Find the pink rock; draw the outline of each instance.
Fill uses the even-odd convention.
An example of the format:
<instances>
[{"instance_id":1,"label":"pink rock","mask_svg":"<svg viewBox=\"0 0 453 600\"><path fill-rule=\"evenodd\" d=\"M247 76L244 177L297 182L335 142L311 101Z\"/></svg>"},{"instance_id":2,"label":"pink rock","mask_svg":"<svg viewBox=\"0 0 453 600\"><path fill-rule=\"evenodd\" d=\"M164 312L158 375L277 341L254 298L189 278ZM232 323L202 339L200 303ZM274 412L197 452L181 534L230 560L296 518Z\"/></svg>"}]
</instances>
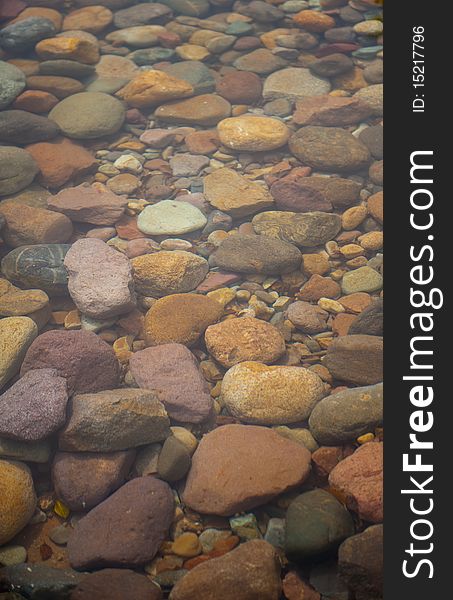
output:
<instances>
[{"instance_id":1,"label":"pink rock","mask_svg":"<svg viewBox=\"0 0 453 600\"><path fill-rule=\"evenodd\" d=\"M304 482L310 471L310 452L304 447L281 436L273 430L264 427L231 424L215 429L203 437L192 459L192 465L183 494L183 501L191 508L201 513L228 516L247 510L266 503L280 494L292 489Z\"/></svg>"},{"instance_id":2,"label":"pink rock","mask_svg":"<svg viewBox=\"0 0 453 600\"><path fill-rule=\"evenodd\" d=\"M127 205L127 198L117 195L105 188L85 183L78 186L62 190L56 195L48 198L48 207L52 210L63 213L72 220L78 222L90 223L96 225L112 225L121 218Z\"/></svg>"},{"instance_id":3,"label":"pink rock","mask_svg":"<svg viewBox=\"0 0 453 600\"><path fill-rule=\"evenodd\" d=\"M206 381L192 352L182 344L170 343L144 349L133 354L129 362L131 373L139 387L156 391L159 399L164 405L169 416L177 421L196 423L204 421L212 415L213 404Z\"/></svg>"},{"instance_id":4,"label":"pink rock","mask_svg":"<svg viewBox=\"0 0 453 600\"><path fill-rule=\"evenodd\" d=\"M378 442L369 442L360 447L350 456L341 461L331 472L329 478L329 485L346 495L348 508L357 512L361 519L376 523L382 522L383 518L383 444Z\"/></svg>"},{"instance_id":5,"label":"pink rock","mask_svg":"<svg viewBox=\"0 0 453 600\"><path fill-rule=\"evenodd\" d=\"M135 293L133 287L132 270L129 260L122 254L101 240L93 239L80 239L74 243L66 255L64 263L69 275L68 290L77 307L83 314L96 319L104 319L131 311L135 306Z\"/></svg>"},{"instance_id":6,"label":"pink rock","mask_svg":"<svg viewBox=\"0 0 453 600\"><path fill-rule=\"evenodd\" d=\"M223 287L227 287L232 284L240 280L242 278L238 275L233 273L219 271L215 272L210 272L206 277L202 283L195 290L202 293L206 293Z\"/></svg>"},{"instance_id":7,"label":"pink rock","mask_svg":"<svg viewBox=\"0 0 453 600\"><path fill-rule=\"evenodd\" d=\"M126 256L130 259L146 254L150 254L159 251L160 247L158 243L151 239L146 238L142 238L134 239L127 242L126 252Z\"/></svg>"}]
</instances>

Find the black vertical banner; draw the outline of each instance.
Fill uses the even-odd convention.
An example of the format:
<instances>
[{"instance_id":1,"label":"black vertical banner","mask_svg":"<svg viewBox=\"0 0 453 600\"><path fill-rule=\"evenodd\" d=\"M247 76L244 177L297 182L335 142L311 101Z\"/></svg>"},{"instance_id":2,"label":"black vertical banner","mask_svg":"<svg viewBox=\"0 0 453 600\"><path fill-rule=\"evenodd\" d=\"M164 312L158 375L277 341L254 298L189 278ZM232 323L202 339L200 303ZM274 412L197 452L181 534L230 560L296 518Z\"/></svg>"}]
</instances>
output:
<instances>
[{"instance_id":1,"label":"black vertical banner","mask_svg":"<svg viewBox=\"0 0 453 600\"><path fill-rule=\"evenodd\" d=\"M452 500L450 459L453 434L449 418L452 392L450 382L452 348L451 339L451 298L449 282L452 276L450 242L453 238L450 183L451 171L451 147L453 102L450 97L449 32L453 10L450 2L436 6L423 0L406 2L385 2L385 160L384 181L386 246L385 297L385 418L386 425L385 462L385 549L384 554L385 576L384 599L389 600L420 600L449 597L450 563L449 541L453 532L451 513Z\"/></svg>"}]
</instances>

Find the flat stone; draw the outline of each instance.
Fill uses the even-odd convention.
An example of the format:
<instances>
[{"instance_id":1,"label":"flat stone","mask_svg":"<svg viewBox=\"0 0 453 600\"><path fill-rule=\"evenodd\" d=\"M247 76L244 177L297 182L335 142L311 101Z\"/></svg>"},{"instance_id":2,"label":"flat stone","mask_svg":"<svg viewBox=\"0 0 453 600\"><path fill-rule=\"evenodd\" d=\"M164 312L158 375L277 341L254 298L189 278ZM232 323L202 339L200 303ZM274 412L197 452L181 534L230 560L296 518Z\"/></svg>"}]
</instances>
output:
<instances>
[{"instance_id":1,"label":"flat stone","mask_svg":"<svg viewBox=\"0 0 453 600\"><path fill-rule=\"evenodd\" d=\"M330 212L332 209L332 203L328 200L323 192L312 187L304 185L304 178L298 179L294 179L291 177L283 177L272 184L270 190L271 194L275 201L276 208L280 210L286 210L296 212Z\"/></svg>"},{"instance_id":2,"label":"flat stone","mask_svg":"<svg viewBox=\"0 0 453 600\"><path fill-rule=\"evenodd\" d=\"M164 482L151 477L140 477L128 482L106 500L92 510L78 522L68 543L68 557L72 566L81 570L114 566L120 567L142 565L151 561L166 537L174 515L174 500L170 487Z\"/></svg>"},{"instance_id":3,"label":"flat stone","mask_svg":"<svg viewBox=\"0 0 453 600\"><path fill-rule=\"evenodd\" d=\"M125 450L150 443L164 440L170 434L168 417L163 405L159 402L155 393L149 390L142 390L125 388L88 394L75 395L70 402L70 416L59 436L59 448L65 451L88 452L112 452L120 450Z\"/></svg>"},{"instance_id":4,"label":"flat stone","mask_svg":"<svg viewBox=\"0 0 453 600\"><path fill-rule=\"evenodd\" d=\"M274 150L286 144L289 138L290 134L288 127L281 121L274 118L262 116L250 116L246 115L226 119L220 122L217 127L220 140L223 145L236 151L250 151L250 152Z\"/></svg>"},{"instance_id":5,"label":"flat stone","mask_svg":"<svg viewBox=\"0 0 453 600\"><path fill-rule=\"evenodd\" d=\"M53 60L43 61L39 63L39 75L58 76L64 76L82 80L94 74L96 68L92 65L89 65L72 60L62 59L57 59Z\"/></svg>"},{"instance_id":6,"label":"flat stone","mask_svg":"<svg viewBox=\"0 0 453 600\"><path fill-rule=\"evenodd\" d=\"M27 462L44 464L50 460L52 448L49 440L44 440L37 442L22 442L0 437L0 457Z\"/></svg>"},{"instance_id":7,"label":"flat stone","mask_svg":"<svg viewBox=\"0 0 453 600\"><path fill-rule=\"evenodd\" d=\"M208 0L162 0L162 3L174 10L178 14L194 17L203 17L208 15L210 7Z\"/></svg>"},{"instance_id":8,"label":"flat stone","mask_svg":"<svg viewBox=\"0 0 453 600\"><path fill-rule=\"evenodd\" d=\"M176 250L172 251L162 251L137 257L131 260L136 291L144 296L161 297L171 294L189 292L195 290L199 284L203 281L209 270L208 264L205 259L190 252Z\"/></svg>"},{"instance_id":9,"label":"flat stone","mask_svg":"<svg viewBox=\"0 0 453 600\"><path fill-rule=\"evenodd\" d=\"M375 159L380 160L383 158L383 125L375 125L366 128L360 133L359 138L368 148L371 154Z\"/></svg>"},{"instance_id":10,"label":"flat stone","mask_svg":"<svg viewBox=\"0 0 453 600\"><path fill-rule=\"evenodd\" d=\"M63 215L59 215L47 210L12 202L5 201L0 204L0 213L5 219L5 225L2 231L2 236L5 242L10 246L14 248L21 246L40 244L57 244L66 242L71 237L73 230L71 221Z\"/></svg>"},{"instance_id":11,"label":"flat stone","mask_svg":"<svg viewBox=\"0 0 453 600\"><path fill-rule=\"evenodd\" d=\"M121 600L125 597L135 598L133 600L162 600L163 597L160 588L144 575L128 569L104 569L87 575L83 579L71 593L70 600L103 600L107 597L111 600Z\"/></svg>"},{"instance_id":12,"label":"flat stone","mask_svg":"<svg viewBox=\"0 0 453 600\"><path fill-rule=\"evenodd\" d=\"M75 139L93 139L115 133L121 128L125 117L125 109L121 102L109 95L98 92L80 92L66 98L53 108L48 117L56 123L66 136Z\"/></svg>"},{"instance_id":13,"label":"flat stone","mask_svg":"<svg viewBox=\"0 0 453 600\"><path fill-rule=\"evenodd\" d=\"M2 511L0 517L0 545L6 544L19 532L24 528L31 518L35 510L36 502L36 495L34 489L32 476L29 468L24 463L2 459L0 462L0 495L2 499ZM0 582L2 577L2 570L0 570Z\"/></svg>"},{"instance_id":14,"label":"flat stone","mask_svg":"<svg viewBox=\"0 0 453 600\"><path fill-rule=\"evenodd\" d=\"M269 101L284 98L294 101L309 97L318 96L326 94L330 91L331 86L328 80L312 74L309 69L304 68L288 67L288 68L276 71L267 77L264 83L263 92L263 96L264 100Z\"/></svg>"},{"instance_id":15,"label":"flat stone","mask_svg":"<svg viewBox=\"0 0 453 600\"><path fill-rule=\"evenodd\" d=\"M206 225L207 219L199 209L187 202L172 200L164 200L153 205L148 206L139 214L137 222L138 228L144 233L148 235L180 235L192 232L202 228Z\"/></svg>"},{"instance_id":16,"label":"flat stone","mask_svg":"<svg viewBox=\"0 0 453 600\"><path fill-rule=\"evenodd\" d=\"M78 186L66 188L62 190L57 194L48 198L47 204L51 210L62 213L74 221L78 222L89 223L95 225L113 225L123 216L127 203L126 198L119 196L113 192L103 187L91 185L85 183Z\"/></svg>"},{"instance_id":17,"label":"flat stone","mask_svg":"<svg viewBox=\"0 0 453 600\"><path fill-rule=\"evenodd\" d=\"M208 326L217 322L223 314L223 307L213 299L197 294L172 294L155 302L145 316L144 333L147 346L153 346L162 344L173 343L183 344L189 347L193 345L205 331Z\"/></svg>"},{"instance_id":18,"label":"flat stone","mask_svg":"<svg viewBox=\"0 0 453 600\"><path fill-rule=\"evenodd\" d=\"M12 146L0 146L0 197L13 194L22 190L32 183L39 170L39 166L30 154L23 149Z\"/></svg>"},{"instance_id":19,"label":"flat stone","mask_svg":"<svg viewBox=\"0 0 453 600\"><path fill-rule=\"evenodd\" d=\"M277 600L281 594L280 565L277 553L271 545L262 540L252 540L229 552L224 556L212 559L195 567L175 585L169 596L170 600L189 600L193 598L200 600L208 600L217 596L223 600L247 600L255 597L261 600Z\"/></svg>"},{"instance_id":20,"label":"flat stone","mask_svg":"<svg viewBox=\"0 0 453 600\"><path fill-rule=\"evenodd\" d=\"M330 372L334 378L359 385L372 385L382 381L383 341L382 337L366 335L348 335L337 338L332 345L329 346L327 353L323 360L323 364Z\"/></svg>"},{"instance_id":21,"label":"flat stone","mask_svg":"<svg viewBox=\"0 0 453 600\"><path fill-rule=\"evenodd\" d=\"M274 202L266 187L251 181L230 168L220 168L204 177L204 194L209 203L216 208L229 214L234 218L243 217L271 207Z\"/></svg>"},{"instance_id":22,"label":"flat stone","mask_svg":"<svg viewBox=\"0 0 453 600\"><path fill-rule=\"evenodd\" d=\"M149 390L154 390L157 396L164 406L170 418L182 422L198 423L204 421L212 415L213 405L209 389L194 355L183 344L170 343L163 344L136 352L131 357L129 363L131 374L139 387Z\"/></svg>"},{"instance_id":23,"label":"flat stone","mask_svg":"<svg viewBox=\"0 0 453 600\"><path fill-rule=\"evenodd\" d=\"M293 16L294 21L298 26L311 33L323 33L335 26L335 20L331 16L316 10L302 10L302 11Z\"/></svg>"},{"instance_id":24,"label":"flat stone","mask_svg":"<svg viewBox=\"0 0 453 600\"><path fill-rule=\"evenodd\" d=\"M335 127L336 126L347 126L362 122L370 116L372 112L368 105L367 105L359 99L352 97L336 97L328 95L323 95L296 102L296 109L293 116L293 122L298 125L309 125ZM361 136L359 139L365 143Z\"/></svg>"},{"instance_id":25,"label":"flat stone","mask_svg":"<svg viewBox=\"0 0 453 600\"><path fill-rule=\"evenodd\" d=\"M323 194L325 200L329 202L335 207L343 208L355 203L359 198L359 194L361 189L361 185L355 181L338 177L320 176L302 177L301 182L304 188L310 188Z\"/></svg>"},{"instance_id":26,"label":"flat stone","mask_svg":"<svg viewBox=\"0 0 453 600\"><path fill-rule=\"evenodd\" d=\"M258 362L243 362L228 370L222 382L222 399L231 415L245 423L265 425L274 425L298 422L306 420L317 403L324 394L324 385L321 379L313 372L301 367L279 366L266 366Z\"/></svg>"},{"instance_id":27,"label":"flat stone","mask_svg":"<svg viewBox=\"0 0 453 600\"><path fill-rule=\"evenodd\" d=\"M242 54L235 60L233 64L235 68L241 71L245 71L255 73L258 75L267 75L277 70L287 66L287 61L278 56L274 55L271 51L265 48L259 48L246 54Z\"/></svg>"},{"instance_id":28,"label":"flat stone","mask_svg":"<svg viewBox=\"0 0 453 600\"><path fill-rule=\"evenodd\" d=\"M331 472L329 476L329 484L345 496L347 505L350 509L357 513L360 519L374 523L380 523L383 519L383 444L378 442L369 442L360 447L350 456L341 461Z\"/></svg>"},{"instance_id":29,"label":"flat stone","mask_svg":"<svg viewBox=\"0 0 453 600\"><path fill-rule=\"evenodd\" d=\"M349 334L364 334L382 336L383 334L383 300L379 298L375 298L371 304L360 313L351 326L349 330Z\"/></svg>"},{"instance_id":30,"label":"flat stone","mask_svg":"<svg viewBox=\"0 0 453 600\"><path fill-rule=\"evenodd\" d=\"M174 124L179 124L209 126L215 125L231 115L231 106L229 102L220 96L213 94L203 94L184 100L175 101L158 107L154 114L157 119L164 122Z\"/></svg>"},{"instance_id":31,"label":"flat stone","mask_svg":"<svg viewBox=\"0 0 453 600\"><path fill-rule=\"evenodd\" d=\"M45 117L41 116L22 110L8 110L0 113L0 143L5 144L18 144L22 145L47 140L54 137L58 134L59 130L57 125Z\"/></svg>"},{"instance_id":32,"label":"flat stone","mask_svg":"<svg viewBox=\"0 0 453 600\"><path fill-rule=\"evenodd\" d=\"M178 154L172 157L169 162L174 177L188 177L197 176L203 168L209 165L209 158L205 156L186 154Z\"/></svg>"},{"instance_id":33,"label":"flat stone","mask_svg":"<svg viewBox=\"0 0 453 600\"><path fill-rule=\"evenodd\" d=\"M368 293L377 291L381 289L383 284L383 277L378 271L368 266L364 266L345 273L341 282L342 290L344 294L350 294L360 292L368 292Z\"/></svg>"},{"instance_id":34,"label":"flat stone","mask_svg":"<svg viewBox=\"0 0 453 600\"><path fill-rule=\"evenodd\" d=\"M349 57L339 53L334 53L322 57L310 63L309 67L310 71L316 75L327 78L336 76L352 70L354 66L353 62Z\"/></svg>"},{"instance_id":35,"label":"flat stone","mask_svg":"<svg viewBox=\"0 0 453 600\"><path fill-rule=\"evenodd\" d=\"M77 93L82 92L86 88L79 80L68 77L42 75L33 75L28 77L27 78L27 86L32 89L36 89L50 93L60 99L62 99Z\"/></svg>"},{"instance_id":36,"label":"flat stone","mask_svg":"<svg viewBox=\"0 0 453 600\"><path fill-rule=\"evenodd\" d=\"M367 166L370 159L368 148L347 131L341 129L329 127L308 126L300 129L290 138L289 143L290 151L305 164L315 169L323 171L346 172L356 171Z\"/></svg>"},{"instance_id":37,"label":"flat stone","mask_svg":"<svg viewBox=\"0 0 453 600\"><path fill-rule=\"evenodd\" d=\"M250 317L228 319L218 324L209 326L205 334L205 341L208 352L224 367L229 368L245 361L254 361L269 364L277 361L285 352L285 344L283 336L277 328L265 321Z\"/></svg>"},{"instance_id":38,"label":"flat stone","mask_svg":"<svg viewBox=\"0 0 453 600\"><path fill-rule=\"evenodd\" d=\"M305 448L280 436L275 432L264 427L245 425L225 425L214 430L204 436L192 458L192 465L183 494L185 504L200 513L227 516L254 508L299 485L305 480L309 472L310 452ZM280 468L283 461L286 469ZM223 450L228 447L228 454Z\"/></svg>"},{"instance_id":39,"label":"flat stone","mask_svg":"<svg viewBox=\"0 0 453 600\"><path fill-rule=\"evenodd\" d=\"M58 139L46 142L35 143L27 147L27 151L35 160L40 171L39 179L42 184L51 188L56 188L60 187L71 180L76 180L87 175L96 169L98 164L93 154L82 146L66 138L56 138Z\"/></svg>"},{"instance_id":40,"label":"flat stone","mask_svg":"<svg viewBox=\"0 0 453 600\"><path fill-rule=\"evenodd\" d=\"M362 532L347 539L340 545L338 559L340 577L352 592L356 594L357 600L371 600L375 598L382 598L383 592L383 525L372 525Z\"/></svg>"},{"instance_id":41,"label":"flat stone","mask_svg":"<svg viewBox=\"0 0 453 600\"><path fill-rule=\"evenodd\" d=\"M112 348L95 334L87 331L75 331L53 330L41 334L30 347L27 352L21 368L22 375L33 369L50 368L56 369L59 375L67 379L69 394L78 393L95 392L107 389L115 389L119 383L119 366Z\"/></svg>"},{"instance_id":42,"label":"flat stone","mask_svg":"<svg viewBox=\"0 0 453 600\"><path fill-rule=\"evenodd\" d=\"M1 266L2 272L9 280L27 287L40 288L52 295L59 295L67 292L67 275L63 265L64 257L70 246L65 244L36 244L34 245L20 246L7 254L2 260ZM35 268L38 260L39 269Z\"/></svg>"},{"instance_id":43,"label":"flat stone","mask_svg":"<svg viewBox=\"0 0 453 600\"><path fill-rule=\"evenodd\" d=\"M55 369L39 369L27 372L23 377L0 396L0 435L12 439L22 441L39 441L46 438L64 425L66 418L66 407L68 400L66 380L58 375Z\"/></svg>"},{"instance_id":44,"label":"flat stone","mask_svg":"<svg viewBox=\"0 0 453 600\"><path fill-rule=\"evenodd\" d=\"M375 428L382 425L383 417L383 384L348 389L330 395L322 399L315 407L310 416L309 423L310 431L320 444L332 446L354 441L360 436L366 433L374 432Z\"/></svg>"},{"instance_id":45,"label":"flat stone","mask_svg":"<svg viewBox=\"0 0 453 600\"><path fill-rule=\"evenodd\" d=\"M310 278L301 288L297 295L300 300L306 302L317 302L322 298L337 298L341 294L341 289L337 282L329 277L323 277L315 273Z\"/></svg>"},{"instance_id":46,"label":"flat stone","mask_svg":"<svg viewBox=\"0 0 453 600\"><path fill-rule=\"evenodd\" d=\"M163 71L153 70L141 72L136 76L124 87L118 91L116 95L123 100L130 106L140 108L145 108L158 105L169 101L187 97L193 95L193 88L188 82L169 75Z\"/></svg>"},{"instance_id":47,"label":"flat stone","mask_svg":"<svg viewBox=\"0 0 453 600\"><path fill-rule=\"evenodd\" d=\"M24 73L20 69L13 65L0 60L0 110L4 109L11 104L18 95L23 91L26 86L26 78Z\"/></svg>"},{"instance_id":48,"label":"flat stone","mask_svg":"<svg viewBox=\"0 0 453 600\"><path fill-rule=\"evenodd\" d=\"M52 479L57 497L72 511L84 511L89 510L104 500L124 483L134 460L136 453L132 450L107 453L85 453L56 452L52 466Z\"/></svg>"},{"instance_id":49,"label":"flat stone","mask_svg":"<svg viewBox=\"0 0 453 600\"><path fill-rule=\"evenodd\" d=\"M345 508L333 495L322 489L316 489L304 493L296 497L289 506L286 516L286 528L285 551L290 560L300 563L310 559L320 559L335 551L343 540L354 534L354 524L351 516Z\"/></svg>"},{"instance_id":50,"label":"flat stone","mask_svg":"<svg viewBox=\"0 0 453 600\"><path fill-rule=\"evenodd\" d=\"M146 3L129 7L115 12L113 21L115 26L120 29L135 26L148 24L158 20L164 16L171 16L171 12L170 8L161 3L146 4Z\"/></svg>"},{"instance_id":51,"label":"flat stone","mask_svg":"<svg viewBox=\"0 0 453 600\"><path fill-rule=\"evenodd\" d=\"M22 316L17 317L8 317L0 319L0 390L19 370L21 364L28 349L38 334L38 328L34 321L28 317Z\"/></svg>"},{"instance_id":52,"label":"flat stone","mask_svg":"<svg viewBox=\"0 0 453 600\"><path fill-rule=\"evenodd\" d=\"M222 269L239 273L253 273L274 274L287 273L295 270L300 266L301 256L300 252L293 244L266 236L260 236L239 234L233 236L229 236L223 240L214 255L216 265Z\"/></svg>"},{"instance_id":53,"label":"flat stone","mask_svg":"<svg viewBox=\"0 0 453 600\"><path fill-rule=\"evenodd\" d=\"M141 25L130 27L108 33L105 37L106 41L111 43L113 47L118 46L126 46L130 48L145 48L157 45L159 41L159 36L165 29L158 25Z\"/></svg>"},{"instance_id":54,"label":"flat stone","mask_svg":"<svg viewBox=\"0 0 453 600\"><path fill-rule=\"evenodd\" d=\"M68 272L68 287L69 293L77 307L83 314L95 319L104 319L131 311L135 306L136 297L133 288L132 270L129 260L125 256L109 246L101 240L93 239L80 239L73 244L65 257L64 264Z\"/></svg>"},{"instance_id":55,"label":"flat stone","mask_svg":"<svg viewBox=\"0 0 453 600\"><path fill-rule=\"evenodd\" d=\"M50 567L43 563L25 563L0 569L0 585L6 585L8 589L13 589L23 594L32 599L40 596L67 598L70 592L85 576L71 569L63 569Z\"/></svg>"},{"instance_id":56,"label":"flat stone","mask_svg":"<svg viewBox=\"0 0 453 600\"><path fill-rule=\"evenodd\" d=\"M319 212L314 212L298 213L286 211L267 211L255 215L252 221L253 227L255 231L261 238L266 237L274 238L303 247L313 247L321 245L328 241L333 240L341 228L341 218L335 214Z\"/></svg>"},{"instance_id":57,"label":"flat stone","mask_svg":"<svg viewBox=\"0 0 453 600\"><path fill-rule=\"evenodd\" d=\"M47 113L59 102L58 98L49 92L38 90L26 90L16 98L11 107L14 109L26 111L33 113Z\"/></svg>"}]
</instances>

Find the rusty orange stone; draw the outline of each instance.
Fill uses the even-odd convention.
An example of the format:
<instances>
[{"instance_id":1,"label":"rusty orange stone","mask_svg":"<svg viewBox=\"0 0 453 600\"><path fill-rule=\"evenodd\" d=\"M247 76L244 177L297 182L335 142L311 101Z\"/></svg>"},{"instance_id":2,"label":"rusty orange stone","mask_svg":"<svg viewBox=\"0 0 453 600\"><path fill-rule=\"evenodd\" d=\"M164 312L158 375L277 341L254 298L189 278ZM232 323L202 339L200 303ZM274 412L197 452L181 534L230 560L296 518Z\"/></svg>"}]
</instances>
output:
<instances>
[{"instance_id":1,"label":"rusty orange stone","mask_svg":"<svg viewBox=\"0 0 453 600\"><path fill-rule=\"evenodd\" d=\"M304 10L296 14L293 17L294 22L308 32L313 33L322 33L334 27L335 27L335 20L330 16L318 11L310 10Z\"/></svg>"}]
</instances>

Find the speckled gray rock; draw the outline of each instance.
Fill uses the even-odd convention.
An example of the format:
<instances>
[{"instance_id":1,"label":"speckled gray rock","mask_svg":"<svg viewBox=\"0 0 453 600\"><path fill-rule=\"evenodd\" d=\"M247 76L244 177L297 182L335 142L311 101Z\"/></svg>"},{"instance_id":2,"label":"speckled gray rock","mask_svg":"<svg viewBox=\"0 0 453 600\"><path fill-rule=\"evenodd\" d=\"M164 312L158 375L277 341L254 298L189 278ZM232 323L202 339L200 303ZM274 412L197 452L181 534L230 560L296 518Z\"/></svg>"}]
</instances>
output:
<instances>
[{"instance_id":1,"label":"speckled gray rock","mask_svg":"<svg viewBox=\"0 0 453 600\"><path fill-rule=\"evenodd\" d=\"M66 270L63 264L65 256L71 246L67 244L38 244L18 247L11 251L2 259L1 268L3 275L12 282L26 287L42 289L51 295L62 295L67 293L67 284L68 278Z\"/></svg>"},{"instance_id":2,"label":"speckled gray rock","mask_svg":"<svg viewBox=\"0 0 453 600\"><path fill-rule=\"evenodd\" d=\"M161 543L166 537L174 515L174 501L172 492L168 484L153 477L140 477L128 482L106 500L92 510L78 522L68 544L68 552L69 560L73 567L81 570L113 566L127 566L142 565L151 561L157 552Z\"/></svg>"},{"instance_id":3,"label":"speckled gray rock","mask_svg":"<svg viewBox=\"0 0 453 600\"><path fill-rule=\"evenodd\" d=\"M260 235L260 239L267 237L280 239L280 240L303 247L312 247L320 245L330 240L334 239L341 228L341 219L339 215L329 213L317 212L297 213L286 211L267 211L255 215L252 221L253 227L256 233Z\"/></svg>"},{"instance_id":4,"label":"speckled gray rock","mask_svg":"<svg viewBox=\"0 0 453 600\"><path fill-rule=\"evenodd\" d=\"M12 146L0 146L0 196L10 195L20 191L27 187L33 180L39 171L39 167L31 155L23 149ZM1 72L0 70L0 87L1 85Z\"/></svg>"},{"instance_id":5,"label":"speckled gray rock","mask_svg":"<svg viewBox=\"0 0 453 600\"><path fill-rule=\"evenodd\" d=\"M223 240L213 256L217 266L228 271L243 273L277 274L290 272L296 270L300 265L302 255L295 246L285 241L264 236L240 235L230 236Z\"/></svg>"},{"instance_id":6,"label":"speckled gray rock","mask_svg":"<svg viewBox=\"0 0 453 600\"><path fill-rule=\"evenodd\" d=\"M57 371L53 369L39 369L30 371L3 394L0 398L0 435L9 438L21 441L38 441L47 437L56 431L64 424L66 417L66 407L68 399L66 380L58 375Z\"/></svg>"},{"instance_id":7,"label":"speckled gray rock","mask_svg":"<svg viewBox=\"0 0 453 600\"><path fill-rule=\"evenodd\" d=\"M310 431L319 443L325 445L338 445L354 441L362 434L373 432L376 427L382 425L383 415L383 383L374 385L355 388L350 388L323 398L315 407L310 416L309 423Z\"/></svg>"},{"instance_id":8,"label":"speckled gray rock","mask_svg":"<svg viewBox=\"0 0 453 600\"><path fill-rule=\"evenodd\" d=\"M15 98L23 91L26 86L26 78L24 73L19 69L13 65L3 61L0 61L0 110L2 110L12 103Z\"/></svg>"},{"instance_id":9,"label":"speckled gray rock","mask_svg":"<svg viewBox=\"0 0 453 600\"><path fill-rule=\"evenodd\" d=\"M74 396L69 404L70 415L65 427L61 432L59 438L59 446L61 450L72 451L109 452L128 449L155 442L164 440L170 435L169 420L163 405L159 402L155 393L149 390L142 390L125 388L99 392L95 394L83 394Z\"/></svg>"},{"instance_id":10,"label":"speckled gray rock","mask_svg":"<svg viewBox=\"0 0 453 600\"><path fill-rule=\"evenodd\" d=\"M30 51L40 40L53 37L56 32L55 24L50 20L46 18L37 16L33 16L8 25L0 31L0 47L13 54L19 54L23 52Z\"/></svg>"}]
</instances>

